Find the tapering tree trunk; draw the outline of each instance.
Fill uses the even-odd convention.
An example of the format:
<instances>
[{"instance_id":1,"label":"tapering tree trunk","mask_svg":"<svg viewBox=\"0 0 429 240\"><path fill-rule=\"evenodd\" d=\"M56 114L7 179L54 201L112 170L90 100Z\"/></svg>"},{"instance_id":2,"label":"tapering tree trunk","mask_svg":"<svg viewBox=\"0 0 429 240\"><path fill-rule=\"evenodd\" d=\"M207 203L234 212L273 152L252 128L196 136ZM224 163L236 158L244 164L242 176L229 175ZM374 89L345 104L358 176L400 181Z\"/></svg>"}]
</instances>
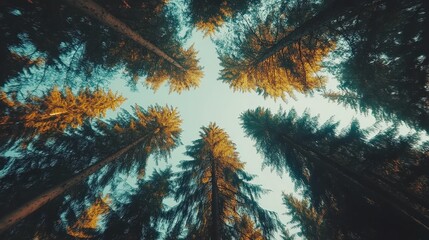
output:
<instances>
[{"instance_id":1,"label":"tapering tree trunk","mask_svg":"<svg viewBox=\"0 0 429 240\"><path fill-rule=\"evenodd\" d=\"M263 62L275 54L289 45L294 43L307 34L314 31L318 30L329 22L337 18L343 14L347 11L352 9L358 6L363 6L367 2L374 1L378 0L354 0L350 1L346 0L334 0L327 6L313 17L300 25L286 36L281 39L259 57L254 63L255 65L259 64Z\"/></svg>"},{"instance_id":2,"label":"tapering tree trunk","mask_svg":"<svg viewBox=\"0 0 429 240\"><path fill-rule=\"evenodd\" d=\"M6 230L19 221L31 214L69 189L85 180L89 176L108 164L118 159L122 155L146 139L146 136L140 138L131 144L121 149L115 153L106 158L99 162L85 169L78 174L68 179L37 196L23 205L21 207L5 216L0 219L0 234Z\"/></svg>"},{"instance_id":3,"label":"tapering tree trunk","mask_svg":"<svg viewBox=\"0 0 429 240\"><path fill-rule=\"evenodd\" d=\"M331 159L332 157L321 154L312 150L306 146L295 142L283 135L283 140L290 146L294 146L299 152L305 156L316 165L321 167L332 173L336 177L346 184L350 184L359 189L364 193L368 194L378 200L390 206L411 220L429 231L429 218L421 213L413 207L410 203L399 198L369 179L359 176L350 170ZM312 160L316 158L318 160Z\"/></svg>"},{"instance_id":4,"label":"tapering tree trunk","mask_svg":"<svg viewBox=\"0 0 429 240\"><path fill-rule=\"evenodd\" d=\"M212 198L211 205L212 213L211 211L212 219L212 225L211 240L220 240L220 220L219 199L219 192L217 184L216 165L216 159L211 158L211 186Z\"/></svg>"},{"instance_id":5,"label":"tapering tree trunk","mask_svg":"<svg viewBox=\"0 0 429 240\"><path fill-rule=\"evenodd\" d=\"M106 10L96 3L91 0L64 0L69 4L83 11L91 17L96 19L105 25L124 35L133 40L145 48L146 48L167 61L181 70L186 72L186 69L164 52L153 44L134 31L124 23L115 17Z\"/></svg>"}]
</instances>

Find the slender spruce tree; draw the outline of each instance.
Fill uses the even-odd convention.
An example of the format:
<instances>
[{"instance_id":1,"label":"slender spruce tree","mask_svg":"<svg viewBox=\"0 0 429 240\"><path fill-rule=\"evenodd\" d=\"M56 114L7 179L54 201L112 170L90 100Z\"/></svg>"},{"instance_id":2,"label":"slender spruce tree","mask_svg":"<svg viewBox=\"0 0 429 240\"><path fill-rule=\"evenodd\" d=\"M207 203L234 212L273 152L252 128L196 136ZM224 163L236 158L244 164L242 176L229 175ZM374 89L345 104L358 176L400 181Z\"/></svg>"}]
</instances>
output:
<instances>
[{"instance_id":1,"label":"slender spruce tree","mask_svg":"<svg viewBox=\"0 0 429 240\"><path fill-rule=\"evenodd\" d=\"M181 230L186 239L240 239L243 235L247 228L252 228L247 220L251 219L256 224L252 234L256 234L259 230L264 238L271 238L280 225L275 213L262 209L256 201L264 191L261 187L250 183L253 177L244 171L244 164L240 162L234 145L229 138L226 132L214 124L211 124L207 127L203 127L199 139L194 141L192 145L187 147L186 154L193 160L184 161L178 166L183 170L177 174L176 182L175 199L179 203L170 210L171 217L170 224L173 231Z\"/></svg>"}]
</instances>

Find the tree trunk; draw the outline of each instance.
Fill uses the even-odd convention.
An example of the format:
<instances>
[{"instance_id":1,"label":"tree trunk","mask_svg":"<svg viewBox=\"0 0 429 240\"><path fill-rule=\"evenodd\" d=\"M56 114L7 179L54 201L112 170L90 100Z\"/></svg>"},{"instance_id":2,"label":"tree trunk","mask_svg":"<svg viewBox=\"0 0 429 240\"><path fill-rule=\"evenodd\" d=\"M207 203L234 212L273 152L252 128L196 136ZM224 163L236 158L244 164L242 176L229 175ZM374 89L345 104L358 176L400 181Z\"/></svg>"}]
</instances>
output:
<instances>
[{"instance_id":1,"label":"tree trunk","mask_svg":"<svg viewBox=\"0 0 429 240\"><path fill-rule=\"evenodd\" d=\"M126 36L154 53L167 61L181 70L186 72L186 69L178 63L172 58L160 49L150 42L146 40L140 35L134 31L124 23L115 17L111 14L105 9L91 0L65 0L68 4L81 10L87 14L91 17L96 19L105 25Z\"/></svg>"},{"instance_id":2,"label":"tree trunk","mask_svg":"<svg viewBox=\"0 0 429 240\"><path fill-rule=\"evenodd\" d=\"M22 219L26 217L40 208L74 186L82 182L89 176L108 164L118 159L122 155L143 141L147 137L144 136L113 154L99 162L85 169L78 174L68 179L46 191L32 199L16 210L1 218L0 221L0 234Z\"/></svg>"},{"instance_id":3,"label":"tree trunk","mask_svg":"<svg viewBox=\"0 0 429 240\"><path fill-rule=\"evenodd\" d=\"M351 1L343 0L334 0L327 6L310 19L303 23L291 32L288 35L281 39L259 57L254 63L256 65L260 64L275 54L289 45L294 43L307 34L311 33L310 32L318 30L330 21L340 16L348 10L350 10L357 6L361 6L368 2L377 0L355 0Z\"/></svg>"},{"instance_id":4,"label":"tree trunk","mask_svg":"<svg viewBox=\"0 0 429 240\"><path fill-rule=\"evenodd\" d=\"M211 240L220 240L220 225L219 198L219 192L217 184L216 167L216 159L211 158L211 183L212 199L211 203L212 213L211 211L212 219L212 227Z\"/></svg>"},{"instance_id":5,"label":"tree trunk","mask_svg":"<svg viewBox=\"0 0 429 240\"><path fill-rule=\"evenodd\" d=\"M389 191L381 187L376 183L367 178L361 177L345 167L342 166L330 158L334 158L315 152L304 145L300 145L283 135L283 138L287 144L294 147L315 164L331 172L334 176L338 178L345 184L349 183L378 200L390 206L411 220L429 231L429 218L421 213L413 207L410 203L403 200L390 193ZM314 162L313 158L319 159Z\"/></svg>"}]
</instances>

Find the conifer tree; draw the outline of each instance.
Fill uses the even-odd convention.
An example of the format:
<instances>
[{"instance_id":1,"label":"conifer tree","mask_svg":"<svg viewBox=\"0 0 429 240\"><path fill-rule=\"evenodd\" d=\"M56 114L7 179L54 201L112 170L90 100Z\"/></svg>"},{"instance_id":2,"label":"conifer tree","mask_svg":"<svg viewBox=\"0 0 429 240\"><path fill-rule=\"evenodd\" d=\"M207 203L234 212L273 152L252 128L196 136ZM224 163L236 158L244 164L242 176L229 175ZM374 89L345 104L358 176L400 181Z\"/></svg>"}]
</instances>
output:
<instances>
[{"instance_id":1,"label":"conifer tree","mask_svg":"<svg viewBox=\"0 0 429 240\"><path fill-rule=\"evenodd\" d=\"M202 1L196 0L188 0L184 2L188 7L188 11L189 19L190 23L194 26L199 30L203 31L206 35L210 35L214 33L217 28L222 26L225 22L227 20L234 17L239 13L243 14L251 5L256 5L261 1L257 0L253 0L249 1L239 0L234 1L226 0L207 1L207 0Z\"/></svg>"},{"instance_id":2,"label":"conifer tree","mask_svg":"<svg viewBox=\"0 0 429 240\"><path fill-rule=\"evenodd\" d=\"M117 120L113 120L107 123L99 122L99 128L104 134L103 140L95 143L105 151L106 146L116 146L107 150L110 154L97 158L102 159L85 168L80 170L77 174L56 182L48 189L43 190L42 193L25 202L22 206L6 215L2 217L0 227L2 232L17 222L51 201L74 186L81 183L91 175L95 173L108 164L110 168L110 174L112 169L129 169L133 165L140 169L144 169L146 165L147 156L152 153L157 158L169 155L170 151L178 145L180 132L180 120L176 111L167 107L164 108L156 106L145 110L140 107L134 107L135 116L127 113L122 114ZM110 175L105 173L104 178L109 178ZM76 151L76 149L67 149L70 151Z\"/></svg>"},{"instance_id":3,"label":"conifer tree","mask_svg":"<svg viewBox=\"0 0 429 240\"><path fill-rule=\"evenodd\" d=\"M344 51L349 55L342 64L332 66L339 81L339 87L341 91L341 97L335 99L343 103L363 112L371 111L378 119L397 121L402 121L412 127L423 130L429 131L429 115L427 83L429 48L425 44L429 39L429 31L426 27L429 23L429 6L426 1L415 0L411 1L380 1L378 5L369 8L357 15L353 23L345 24L336 32L346 43L350 51Z\"/></svg>"},{"instance_id":4,"label":"conifer tree","mask_svg":"<svg viewBox=\"0 0 429 240\"><path fill-rule=\"evenodd\" d=\"M99 222L100 218L104 215L108 213L110 209L109 204L108 206L110 200L108 196L102 198L98 198L79 218L72 226L67 227L67 233L71 236L77 238L94 238Z\"/></svg>"},{"instance_id":5,"label":"conifer tree","mask_svg":"<svg viewBox=\"0 0 429 240\"><path fill-rule=\"evenodd\" d=\"M107 239L159 239L161 234L160 229L161 223L166 211L166 207L163 201L166 198L172 193L172 185L171 180L172 172L170 168L160 171L154 171L148 180L140 179L134 192L130 194L129 199L124 203L120 203L118 208L107 216L106 230L102 233L102 238Z\"/></svg>"},{"instance_id":6,"label":"conifer tree","mask_svg":"<svg viewBox=\"0 0 429 240\"><path fill-rule=\"evenodd\" d=\"M256 12L252 15L254 19L241 21L232 26L230 31L237 32L245 32L239 35L234 35L218 42L222 69L220 80L228 83L235 90L248 91L253 90L265 96L285 98L287 94L293 97L295 91L302 93L307 93L324 86L326 80L317 73L322 68L322 60L335 46L335 39L324 33L309 36L305 35L297 37L261 61L259 56L274 46L279 40L288 36L296 31L295 27L296 21L301 22L308 18L306 12L314 12L316 7L312 5L307 1L303 1L307 4L295 6L290 10L291 16L279 9L275 9L267 16L259 16Z\"/></svg>"},{"instance_id":7,"label":"conifer tree","mask_svg":"<svg viewBox=\"0 0 429 240\"><path fill-rule=\"evenodd\" d=\"M305 238L309 240L318 239L341 239L337 237L332 238L332 236L329 237L324 235L323 228L325 223L324 222L323 215L318 213L314 207L311 207L309 202L305 200L300 200L296 198L290 194L283 194L283 200L284 204L288 209L288 213L292 218L291 223L295 224L299 227L301 227L301 230L298 236L305 236Z\"/></svg>"},{"instance_id":8,"label":"conifer tree","mask_svg":"<svg viewBox=\"0 0 429 240\"><path fill-rule=\"evenodd\" d=\"M194 141L192 145L187 147L186 155L193 159L181 162L180 167L182 171L177 173L175 199L179 203L170 210L172 230L185 230L186 239L239 239L241 233L245 228L234 229L242 224L250 216L260 230L264 238L270 238L279 225L276 215L261 208L256 201L264 191L260 186L254 185L248 182L254 178L243 171L244 164L240 162L234 145L229 139L228 134L213 123L207 127L203 127L199 139ZM250 223L246 222L248 228Z\"/></svg>"},{"instance_id":9,"label":"conifer tree","mask_svg":"<svg viewBox=\"0 0 429 240\"><path fill-rule=\"evenodd\" d=\"M260 230L261 229L256 229L254 224L252 221L249 216L244 215L241 219L237 221L237 225L236 228L239 233L239 240L263 240L268 238L265 238Z\"/></svg>"},{"instance_id":10,"label":"conifer tree","mask_svg":"<svg viewBox=\"0 0 429 240\"><path fill-rule=\"evenodd\" d=\"M273 45L261 52L256 60L257 64L263 62L273 56L286 47L294 43L298 40L304 37L314 37L318 34L326 34L332 26L330 25L338 26L338 24L344 24L344 19L352 19L357 14L361 12L363 8L372 7L377 4L377 1L370 0L356 1L346 1L342 0L324 1L320 2L316 1L306 0L307 1L286 3L281 8L284 12L279 13L281 14L291 15L291 17L285 16L290 19L288 22L294 30L287 34L286 34L276 41Z\"/></svg>"},{"instance_id":11,"label":"conifer tree","mask_svg":"<svg viewBox=\"0 0 429 240\"><path fill-rule=\"evenodd\" d=\"M86 89L80 90L76 95L67 87L64 91L60 91L56 86L41 96L28 96L25 101L19 101L14 96L8 97L5 92L0 92L0 107L3 111L0 115L0 127L1 149L21 139L26 141L38 135L63 132L69 127L76 128L82 125L85 120L105 116L107 109L115 110L125 99L121 96L116 95L110 91L106 92L100 89L93 91Z\"/></svg>"},{"instance_id":12,"label":"conifer tree","mask_svg":"<svg viewBox=\"0 0 429 240\"><path fill-rule=\"evenodd\" d=\"M258 150L265 156L264 164L272 167L280 172L286 170L295 182L296 186L302 188L304 196L311 201L310 210L313 206L319 215L324 217L324 221L329 222L330 226L328 236L343 236L346 240L354 235L366 238L379 238L403 236L409 236L409 228L415 229L412 236L419 237L427 234L428 204L422 194L428 194L427 189L422 192L414 191L412 181L420 181L427 178L426 169L427 149L413 147L416 140L414 136L399 138L394 128L378 134L368 142L365 138L368 132L360 129L357 123L354 123L340 135L336 134L336 123L328 122L318 127L317 119L306 114L298 118L295 111L273 115L270 111L259 108L253 111L248 111L242 115L243 126L247 135L256 140ZM375 219L370 224L363 219ZM394 227L394 231L386 232L385 230Z\"/></svg>"}]
</instances>

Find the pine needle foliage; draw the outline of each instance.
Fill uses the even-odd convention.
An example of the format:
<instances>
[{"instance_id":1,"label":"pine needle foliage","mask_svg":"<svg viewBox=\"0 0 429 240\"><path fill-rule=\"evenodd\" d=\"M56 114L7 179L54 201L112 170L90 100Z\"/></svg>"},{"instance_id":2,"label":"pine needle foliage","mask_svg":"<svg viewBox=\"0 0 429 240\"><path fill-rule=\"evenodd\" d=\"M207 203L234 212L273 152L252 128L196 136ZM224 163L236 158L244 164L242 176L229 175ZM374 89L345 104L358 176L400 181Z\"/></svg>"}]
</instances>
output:
<instances>
[{"instance_id":1,"label":"pine needle foliage","mask_svg":"<svg viewBox=\"0 0 429 240\"><path fill-rule=\"evenodd\" d=\"M109 201L110 201L108 196L102 198L98 198L88 209L84 211L77 221L71 226L67 227L67 234L75 238L88 239L96 237L94 234L97 230L100 218L108 213L110 209L109 205Z\"/></svg>"},{"instance_id":2,"label":"pine needle foliage","mask_svg":"<svg viewBox=\"0 0 429 240\"><path fill-rule=\"evenodd\" d=\"M185 49L178 47L181 55L173 55L181 62L185 69L185 71L175 68L171 66L165 66L161 69L153 69L157 71L148 71L147 76L145 82L151 89L156 90L160 87L163 83L168 82L170 87L170 92L176 92L180 93L185 90L190 90L190 89L198 87L203 74L201 67L198 66L198 61L196 57L197 53L193 47L188 48L190 49Z\"/></svg>"},{"instance_id":3,"label":"pine needle foliage","mask_svg":"<svg viewBox=\"0 0 429 240\"><path fill-rule=\"evenodd\" d=\"M326 80L318 73L322 67L322 62L329 52L335 48L335 41L325 34L313 35L306 35L301 37L277 51L267 58L262 57L282 39L288 37L296 28L294 16L289 16L278 9L271 12L269 16L260 16L256 13L252 14L249 21L246 17L229 27L229 32L242 32L242 34L225 35L223 39L218 41L218 49L222 67L220 80L229 84L234 90L247 91L255 91L266 97L280 98L285 99L287 95L294 98L294 92L309 93L313 90L324 86Z\"/></svg>"},{"instance_id":4,"label":"pine needle foliage","mask_svg":"<svg viewBox=\"0 0 429 240\"><path fill-rule=\"evenodd\" d=\"M291 194L283 194L283 204L287 207L289 216L292 216L290 223L294 224L294 227L301 227L300 231L297 235L301 237L305 236L305 238L309 240L322 239L324 238L323 227L323 214L319 214L313 206L312 208L308 200L300 200L295 197Z\"/></svg>"},{"instance_id":5,"label":"pine needle foliage","mask_svg":"<svg viewBox=\"0 0 429 240\"><path fill-rule=\"evenodd\" d=\"M63 132L68 128L76 128L82 126L84 121L105 116L108 109L114 110L122 104L126 99L121 96L119 96L111 91L106 92L100 89L96 90L83 89L74 94L70 88L65 88L62 92L58 87L54 87L41 96L28 96L24 101L20 101L14 96L10 97L4 92L0 92L0 107L3 111L0 115L0 127L1 131L2 145L16 141L21 138L27 140L38 135Z\"/></svg>"},{"instance_id":6,"label":"pine needle foliage","mask_svg":"<svg viewBox=\"0 0 429 240\"><path fill-rule=\"evenodd\" d=\"M239 236L239 240L263 240L268 239L263 236L263 235L260 229L256 229L254 224L250 217L245 215L241 218L241 221L238 221L236 228L237 229L238 229L240 233Z\"/></svg>"},{"instance_id":7,"label":"pine needle foliage","mask_svg":"<svg viewBox=\"0 0 429 240\"><path fill-rule=\"evenodd\" d=\"M226 132L213 123L207 127L203 127L199 139L194 141L192 146L187 146L186 154L193 159L181 162L179 167L183 170L177 174L176 180L177 184L174 196L178 204L170 210L170 229L176 230L180 229L187 239L239 239L241 232L245 229L237 229L246 215L250 216L265 238L270 238L279 226L276 214L261 208L256 201L265 191L260 186L249 183L254 177L244 172L244 164L240 162L234 145L229 138Z\"/></svg>"},{"instance_id":8,"label":"pine needle foliage","mask_svg":"<svg viewBox=\"0 0 429 240\"><path fill-rule=\"evenodd\" d=\"M167 169L159 171L155 170L148 179L140 179L134 192L130 193L129 199L124 202L119 203L117 209L116 209L106 216L106 229L102 235L102 239L159 239L162 231L162 221L168 207L163 202L172 192L173 184L171 180L173 173L169 167Z\"/></svg>"},{"instance_id":9,"label":"pine needle foliage","mask_svg":"<svg viewBox=\"0 0 429 240\"><path fill-rule=\"evenodd\" d=\"M185 0L184 4L185 3L188 7L187 15L189 16L189 22L199 30L204 32L205 36L211 35L228 20L234 17L240 13L242 14L251 6L257 5L261 0L197 0Z\"/></svg>"},{"instance_id":10,"label":"pine needle foliage","mask_svg":"<svg viewBox=\"0 0 429 240\"><path fill-rule=\"evenodd\" d=\"M367 137L377 129L362 130L356 121L343 131L337 131L337 123L330 121L320 125L316 116L312 117L307 113L298 117L295 111L283 112L274 115L268 110L259 108L246 112L241 116L243 127L247 135L256 141L256 148L265 156L264 165L269 166L281 173L285 171L291 176L297 189L301 190L305 199L309 201L308 210L315 209L318 216L322 217L324 224L320 225L320 230L310 232L324 234L320 239L389 238L410 236L409 228L413 228L413 237L418 238L427 234L427 222L429 218L429 204L425 199L429 193L426 187L419 188L427 177L427 144L416 145L419 138L414 135L398 136L398 130L394 127L379 132L372 138ZM394 225L394 230L386 233L385 229L391 229ZM301 218L305 217L305 211L301 211ZM370 224L364 219L374 219Z\"/></svg>"}]
</instances>

